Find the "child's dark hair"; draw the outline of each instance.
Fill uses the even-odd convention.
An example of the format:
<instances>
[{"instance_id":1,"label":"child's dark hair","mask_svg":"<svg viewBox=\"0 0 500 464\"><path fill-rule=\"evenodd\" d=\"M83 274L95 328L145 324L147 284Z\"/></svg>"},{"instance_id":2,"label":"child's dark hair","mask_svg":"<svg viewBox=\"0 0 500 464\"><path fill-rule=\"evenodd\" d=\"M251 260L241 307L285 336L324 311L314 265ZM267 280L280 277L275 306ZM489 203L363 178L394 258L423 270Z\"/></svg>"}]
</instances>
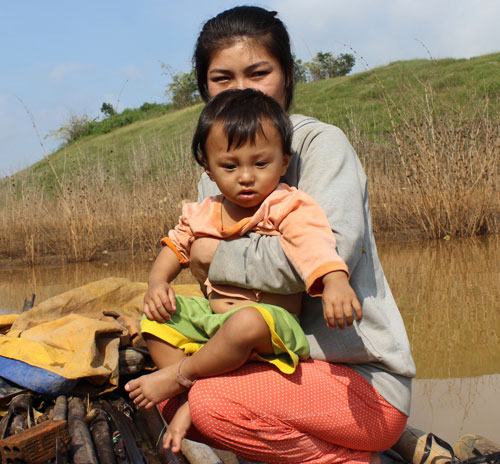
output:
<instances>
[{"instance_id":1,"label":"child's dark hair","mask_svg":"<svg viewBox=\"0 0 500 464\"><path fill-rule=\"evenodd\" d=\"M294 61L291 51L289 35L282 21L276 17L278 12L252 6L239 6L227 10L208 20L204 25L198 37L193 58L199 92L204 101L209 101L207 74L211 58L216 51L231 45L237 40L243 38L249 38L255 40L267 50L280 64L284 77L285 109L289 108L293 97L294 81Z\"/></svg>"},{"instance_id":2,"label":"child's dark hair","mask_svg":"<svg viewBox=\"0 0 500 464\"><path fill-rule=\"evenodd\" d=\"M287 113L274 99L255 89L233 89L222 92L209 101L200 115L192 143L192 152L197 163L203 167L207 168L207 155L205 147L211 129L215 123L222 123L228 142L228 149L240 147L247 143L255 143L256 137L259 132L263 134L262 121L267 120L273 125L280 135L284 154L291 155L291 145L293 128Z\"/></svg>"}]
</instances>

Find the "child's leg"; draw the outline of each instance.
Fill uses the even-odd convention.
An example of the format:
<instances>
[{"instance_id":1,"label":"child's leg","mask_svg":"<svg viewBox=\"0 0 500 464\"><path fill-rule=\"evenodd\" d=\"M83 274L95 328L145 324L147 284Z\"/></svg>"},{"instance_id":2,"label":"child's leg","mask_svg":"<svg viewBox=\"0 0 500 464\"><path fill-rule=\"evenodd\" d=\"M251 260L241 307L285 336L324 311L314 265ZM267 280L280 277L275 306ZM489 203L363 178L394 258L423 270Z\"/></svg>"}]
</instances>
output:
<instances>
[{"instance_id":1,"label":"child's leg","mask_svg":"<svg viewBox=\"0 0 500 464\"><path fill-rule=\"evenodd\" d=\"M182 360L185 356L182 350L173 346L157 337L148 333L144 333L143 337L145 341L151 357L155 365L160 369L169 365L174 364Z\"/></svg>"},{"instance_id":2,"label":"child's leg","mask_svg":"<svg viewBox=\"0 0 500 464\"><path fill-rule=\"evenodd\" d=\"M186 358L182 365L182 375L192 381L200 377L210 377L237 369L246 362L254 351L263 354L273 354L273 349L268 326L257 309L250 307L245 307L234 313L202 348L191 356ZM137 406L149 408L163 400L175 396L183 390L177 381L178 372L180 365L180 361L175 364L166 366L157 371L130 381L125 387Z\"/></svg>"},{"instance_id":3,"label":"child's leg","mask_svg":"<svg viewBox=\"0 0 500 464\"><path fill-rule=\"evenodd\" d=\"M160 370L168 367L169 366L177 365L185 356L183 351L175 347L155 336L144 332L143 337L145 341L151 357L154 363ZM141 379L149 376L149 375L140 377L129 382L125 385L125 389L129 394L130 398L134 400L135 404L141 407L152 407L152 405L143 391ZM145 384L146 390L147 392L147 387Z\"/></svg>"},{"instance_id":4,"label":"child's leg","mask_svg":"<svg viewBox=\"0 0 500 464\"><path fill-rule=\"evenodd\" d=\"M229 318L203 348L184 361L181 374L191 380L201 377L210 377L234 370L247 362L254 351L260 354L273 354L273 350L269 328L259 311L253 307L246 307L239 310Z\"/></svg>"}]
</instances>

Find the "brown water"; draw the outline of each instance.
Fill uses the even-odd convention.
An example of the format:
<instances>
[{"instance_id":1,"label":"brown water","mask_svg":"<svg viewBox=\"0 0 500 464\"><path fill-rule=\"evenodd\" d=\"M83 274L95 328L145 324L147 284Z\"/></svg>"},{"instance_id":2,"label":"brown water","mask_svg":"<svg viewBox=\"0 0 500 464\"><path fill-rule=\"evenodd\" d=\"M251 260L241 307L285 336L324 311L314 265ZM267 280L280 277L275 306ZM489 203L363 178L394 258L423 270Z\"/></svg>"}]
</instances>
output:
<instances>
[{"instance_id":1,"label":"brown water","mask_svg":"<svg viewBox=\"0 0 500 464\"><path fill-rule=\"evenodd\" d=\"M500 444L500 236L481 240L448 241L401 244L384 243L379 245L379 251L387 277L403 315L417 366L417 379L415 383L410 423L423 430L431 431L452 442L465 433L478 433ZM32 268L0 269L0 308L20 309L25 296L36 293L38 301L88 282L111 276L125 277L135 281L146 281L151 262L147 260L115 260L110 256L107 261L60 266L43 266ZM181 282L190 282L189 274L183 274Z\"/></svg>"}]
</instances>

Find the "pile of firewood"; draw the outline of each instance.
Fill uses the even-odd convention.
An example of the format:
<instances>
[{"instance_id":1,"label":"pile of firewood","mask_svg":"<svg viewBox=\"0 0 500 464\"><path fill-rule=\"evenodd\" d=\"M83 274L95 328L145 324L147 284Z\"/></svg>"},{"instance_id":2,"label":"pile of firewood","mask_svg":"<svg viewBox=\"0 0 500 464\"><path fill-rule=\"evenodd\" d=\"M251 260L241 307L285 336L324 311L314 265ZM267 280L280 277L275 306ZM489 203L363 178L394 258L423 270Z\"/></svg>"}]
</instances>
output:
<instances>
[{"instance_id":1,"label":"pile of firewood","mask_svg":"<svg viewBox=\"0 0 500 464\"><path fill-rule=\"evenodd\" d=\"M31 463L120 464L133 464L148 463L171 464L184 462L175 456L160 451L163 422L156 409L138 412L122 397L114 395L92 401L84 398L60 396L53 400L29 393L21 393L12 398L6 414L0 422L0 451L3 463Z\"/></svg>"},{"instance_id":2,"label":"pile of firewood","mask_svg":"<svg viewBox=\"0 0 500 464\"><path fill-rule=\"evenodd\" d=\"M40 463L63 464L140 464L144 463L159 464L252 464L231 453L213 449L205 445L188 440L184 440L181 453L175 454L162 448L162 439L166 426L156 407L150 410L136 410L127 398L116 393L92 400L87 397L67 396L61 395L54 399L26 391L22 391L10 398L9 406L0 422L0 455L2 464Z\"/></svg>"}]
</instances>

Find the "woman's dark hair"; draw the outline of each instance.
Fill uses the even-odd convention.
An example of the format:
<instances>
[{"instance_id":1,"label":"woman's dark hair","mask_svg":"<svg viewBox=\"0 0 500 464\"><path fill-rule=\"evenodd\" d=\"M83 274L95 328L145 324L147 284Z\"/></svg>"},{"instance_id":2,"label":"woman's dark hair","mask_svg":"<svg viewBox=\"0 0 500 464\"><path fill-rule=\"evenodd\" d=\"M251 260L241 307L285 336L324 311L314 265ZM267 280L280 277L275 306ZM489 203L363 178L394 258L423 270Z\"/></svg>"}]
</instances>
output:
<instances>
[{"instance_id":1,"label":"woman's dark hair","mask_svg":"<svg viewBox=\"0 0 500 464\"><path fill-rule=\"evenodd\" d=\"M232 44L239 38L243 37L253 39L266 48L269 54L273 56L280 64L285 79L285 107L287 111L293 98L294 80L294 63L291 51L289 35L282 21L276 17L277 12L253 6L239 6L220 13L205 23L198 37L193 58L199 92L205 102L209 100L207 80L207 73L211 58L215 52Z\"/></svg>"},{"instance_id":2,"label":"woman's dark hair","mask_svg":"<svg viewBox=\"0 0 500 464\"><path fill-rule=\"evenodd\" d=\"M223 124L224 131L227 137L228 149L240 147L249 142L254 144L258 133L263 134L262 121L267 120L274 126L280 135L284 154L291 154L291 145L293 130L291 122L287 114L277 101L261 92L253 89L232 89L220 93L208 102L200 115L192 143L192 152L197 163L203 167L207 167L207 155L205 147L211 129L215 123Z\"/></svg>"}]
</instances>

